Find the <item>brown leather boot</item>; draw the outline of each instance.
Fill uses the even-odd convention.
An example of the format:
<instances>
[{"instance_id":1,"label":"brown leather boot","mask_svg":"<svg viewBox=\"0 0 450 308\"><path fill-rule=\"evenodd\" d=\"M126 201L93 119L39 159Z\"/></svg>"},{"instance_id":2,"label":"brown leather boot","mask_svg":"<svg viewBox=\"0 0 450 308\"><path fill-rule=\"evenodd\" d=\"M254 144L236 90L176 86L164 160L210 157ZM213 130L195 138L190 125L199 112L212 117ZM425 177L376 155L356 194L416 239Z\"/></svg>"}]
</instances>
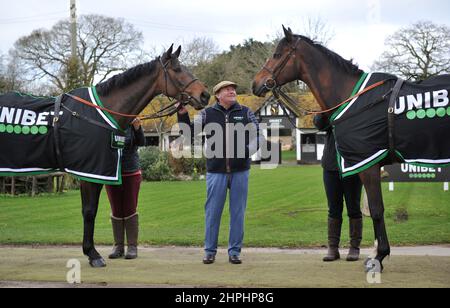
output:
<instances>
[{"instance_id":1,"label":"brown leather boot","mask_svg":"<svg viewBox=\"0 0 450 308\"><path fill-rule=\"evenodd\" d=\"M339 249L340 235L341 233L342 219L340 219L328 218L328 243L329 245L327 254L323 259L324 262L329 262L334 261L340 259Z\"/></svg>"},{"instance_id":2,"label":"brown leather boot","mask_svg":"<svg viewBox=\"0 0 450 308\"><path fill-rule=\"evenodd\" d=\"M362 218L352 219L351 217L349 221L350 239L350 247L349 252L346 259L348 261L355 261L359 260L360 250L360 246L362 238L362 228L363 222Z\"/></svg>"},{"instance_id":3,"label":"brown leather boot","mask_svg":"<svg viewBox=\"0 0 450 308\"><path fill-rule=\"evenodd\" d=\"M114 241L114 246L112 252L109 256L109 259L115 259L120 258L124 256L124 231L125 233L124 224L124 220L120 218L116 218L112 216L111 215L111 220L113 233Z\"/></svg>"},{"instance_id":4,"label":"brown leather boot","mask_svg":"<svg viewBox=\"0 0 450 308\"><path fill-rule=\"evenodd\" d=\"M125 228L127 239L127 252L125 256L125 259L136 259L138 255L137 253L138 239L139 226L138 221L138 214L136 213L135 215L131 217L124 220Z\"/></svg>"}]
</instances>

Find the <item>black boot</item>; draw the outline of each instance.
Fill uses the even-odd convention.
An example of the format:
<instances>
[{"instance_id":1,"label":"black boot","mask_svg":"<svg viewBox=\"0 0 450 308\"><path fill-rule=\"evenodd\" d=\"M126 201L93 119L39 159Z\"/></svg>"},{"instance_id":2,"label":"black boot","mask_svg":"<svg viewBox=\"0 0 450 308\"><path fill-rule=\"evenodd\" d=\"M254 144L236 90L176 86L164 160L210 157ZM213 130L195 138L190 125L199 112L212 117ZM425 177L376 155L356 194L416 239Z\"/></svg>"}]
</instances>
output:
<instances>
[{"instance_id":1,"label":"black boot","mask_svg":"<svg viewBox=\"0 0 450 308\"><path fill-rule=\"evenodd\" d=\"M125 220L124 220L127 239L127 246L128 244L127 252L125 256L125 259L136 259L138 255L137 253L138 237L139 226L138 221L138 214L135 215Z\"/></svg>"},{"instance_id":2,"label":"black boot","mask_svg":"<svg viewBox=\"0 0 450 308\"><path fill-rule=\"evenodd\" d=\"M115 259L120 258L124 256L124 220L119 218L111 217L112 226L114 239L114 246L112 252L109 256L109 259Z\"/></svg>"},{"instance_id":3,"label":"black boot","mask_svg":"<svg viewBox=\"0 0 450 308\"><path fill-rule=\"evenodd\" d=\"M348 261L355 261L359 260L360 250L360 246L362 238L362 228L363 222L362 218L358 218L354 219L350 218L349 222L350 238L350 247L349 252L346 259Z\"/></svg>"},{"instance_id":4,"label":"black boot","mask_svg":"<svg viewBox=\"0 0 450 308\"><path fill-rule=\"evenodd\" d=\"M328 218L328 243L329 245L327 254L323 259L324 262L329 262L334 261L340 259L339 249L340 235L341 233L342 219L340 219Z\"/></svg>"}]
</instances>

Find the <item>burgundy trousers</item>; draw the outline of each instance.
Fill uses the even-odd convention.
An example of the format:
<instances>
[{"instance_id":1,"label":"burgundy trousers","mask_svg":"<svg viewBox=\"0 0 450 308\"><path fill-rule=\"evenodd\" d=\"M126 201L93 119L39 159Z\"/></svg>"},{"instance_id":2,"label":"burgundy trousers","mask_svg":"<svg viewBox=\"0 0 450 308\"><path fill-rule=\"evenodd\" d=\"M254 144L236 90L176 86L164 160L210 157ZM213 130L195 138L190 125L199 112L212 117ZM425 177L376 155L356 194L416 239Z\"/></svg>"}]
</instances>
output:
<instances>
[{"instance_id":1,"label":"burgundy trousers","mask_svg":"<svg viewBox=\"0 0 450 308\"><path fill-rule=\"evenodd\" d=\"M109 201L111 206L112 214L115 218L126 218L131 216L135 214L137 210L139 190L140 190L140 185L142 181L142 176L140 172L131 175L123 174L122 177L122 185L114 186L116 185L105 185Z\"/></svg>"}]
</instances>

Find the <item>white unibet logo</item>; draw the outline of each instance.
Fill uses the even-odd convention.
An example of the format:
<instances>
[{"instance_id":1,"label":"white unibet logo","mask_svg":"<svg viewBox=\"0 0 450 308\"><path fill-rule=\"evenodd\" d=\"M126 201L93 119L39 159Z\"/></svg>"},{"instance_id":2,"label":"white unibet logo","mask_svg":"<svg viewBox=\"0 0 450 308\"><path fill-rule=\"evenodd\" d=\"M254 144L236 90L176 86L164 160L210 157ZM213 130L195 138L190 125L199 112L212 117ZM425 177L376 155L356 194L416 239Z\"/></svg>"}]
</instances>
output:
<instances>
[{"instance_id":1,"label":"white unibet logo","mask_svg":"<svg viewBox=\"0 0 450 308\"><path fill-rule=\"evenodd\" d=\"M434 108L447 107L450 101L448 95L448 90L444 89L437 91L423 93L419 93L412 95L403 96L399 97L397 103L395 107L395 114L401 114L404 112L409 111L415 109L423 109Z\"/></svg>"},{"instance_id":2,"label":"white unibet logo","mask_svg":"<svg viewBox=\"0 0 450 308\"><path fill-rule=\"evenodd\" d=\"M7 107L0 107L0 123L11 124L17 125L18 124L26 126L38 125L39 126L47 126L49 125L48 121L48 117L54 115L54 111L47 112L37 113L33 111L13 108ZM60 116L63 115L63 111L60 111Z\"/></svg>"},{"instance_id":3,"label":"white unibet logo","mask_svg":"<svg viewBox=\"0 0 450 308\"><path fill-rule=\"evenodd\" d=\"M79 260L75 259L71 259L67 261L66 267L71 269L67 272L66 279L69 284L80 284L81 282L81 264Z\"/></svg>"}]
</instances>

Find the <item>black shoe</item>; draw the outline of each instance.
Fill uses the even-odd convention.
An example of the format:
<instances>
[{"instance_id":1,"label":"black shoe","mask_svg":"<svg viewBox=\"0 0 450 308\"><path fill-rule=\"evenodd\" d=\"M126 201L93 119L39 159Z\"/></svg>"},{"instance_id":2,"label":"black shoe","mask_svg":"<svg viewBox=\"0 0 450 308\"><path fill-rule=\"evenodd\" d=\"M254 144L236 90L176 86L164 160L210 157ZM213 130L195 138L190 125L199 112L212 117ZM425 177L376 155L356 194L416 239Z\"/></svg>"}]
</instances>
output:
<instances>
[{"instance_id":1,"label":"black shoe","mask_svg":"<svg viewBox=\"0 0 450 308\"><path fill-rule=\"evenodd\" d=\"M211 264L215 262L215 256L213 255L205 255L203 259L203 263L206 264Z\"/></svg>"},{"instance_id":2,"label":"black shoe","mask_svg":"<svg viewBox=\"0 0 450 308\"><path fill-rule=\"evenodd\" d=\"M239 256L235 255L231 255L233 256L229 256L229 262L233 264L241 264L242 262Z\"/></svg>"}]
</instances>

